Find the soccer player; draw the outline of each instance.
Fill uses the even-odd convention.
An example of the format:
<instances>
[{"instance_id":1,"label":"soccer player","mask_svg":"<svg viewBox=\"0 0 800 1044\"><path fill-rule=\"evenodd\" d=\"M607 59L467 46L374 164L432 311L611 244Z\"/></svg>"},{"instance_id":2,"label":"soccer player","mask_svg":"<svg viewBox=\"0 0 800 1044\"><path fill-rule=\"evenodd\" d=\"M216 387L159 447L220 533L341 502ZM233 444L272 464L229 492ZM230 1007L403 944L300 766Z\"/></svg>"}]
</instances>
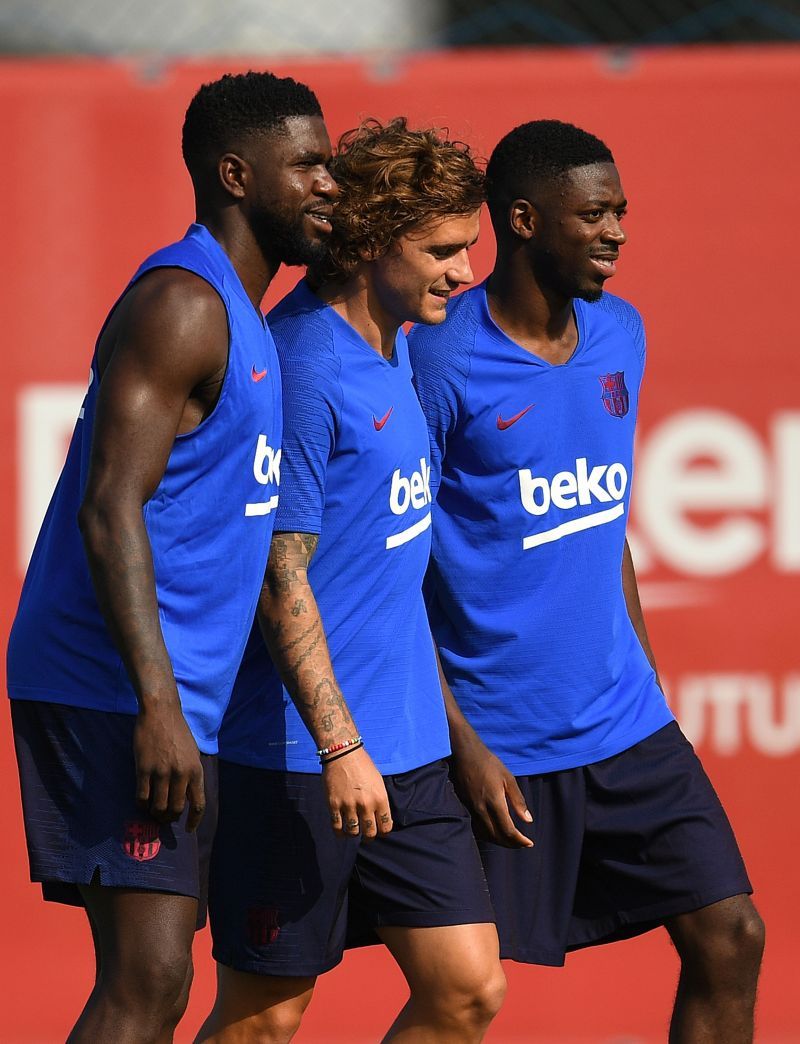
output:
<instances>
[{"instance_id":1,"label":"soccer player","mask_svg":"<svg viewBox=\"0 0 800 1044\"><path fill-rule=\"evenodd\" d=\"M665 703L644 624L626 535L636 414L645 357L643 321L630 303L602 291L624 245L625 198L611 151L594 136L563 122L544 120L521 125L500 141L487 166L488 202L497 241L497 263L488 281L452 301L446 322L432 331L418 326L411 335L411 361L432 441L433 546L429 616L452 695L448 703L456 785L487 840L480 848L497 914L502 956L529 963L561 966L568 950L619 939L665 925L682 961L670 1040L744 1042L752 1037L754 1000L763 942L763 925L749 897L751 889L731 828L707 777Z\"/></svg>"},{"instance_id":2,"label":"soccer player","mask_svg":"<svg viewBox=\"0 0 800 1044\"><path fill-rule=\"evenodd\" d=\"M249 644L221 735L220 820L212 861L209 905L219 981L215 1008L200 1035L200 1040L282 1042L292 1039L311 996L316 977L341 961L348 917L355 943L380 936L404 972L412 994L386 1039L467 1043L481 1039L506 989L492 913L469 818L447 779L448 727L421 587L430 549L429 445L425 421L412 387L403 322L440 323L452 291L473 279L467 253L477 236L484 180L466 148L398 118L385 126L371 120L342 139L332 169L341 190L335 211L330 261L321 284L300 283L268 316L281 361L285 418L281 497L260 611L270 656L284 678L284 691L258 632ZM349 805L331 796L351 793Z\"/></svg>"},{"instance_id":3,"label":"soccer player","mask_svg":"<svg viewBox=\"0 0 800 1044\"><path fill-rule=\"evenodd\" d=\"M204 85L190 102L183 129L183 154L195 190L196 220L183 239L146 259L107 317L92 357L89 385L63 470L33 553L9 644L8 677L32 878L41 881L45 898L86 907L97 956L97 981L69 1041L147 1042L169 1040L188 1000L194 925L204 920L204 878L215 820L217 733L248 635L265 568L278 491L281 426L280 383L275 347L258 305L280 263L306 263L319 255L328 236L335 185L327 169L331 149L317 98L305 85L267 73L247 73Z\"/></svg>"}]
</instances>

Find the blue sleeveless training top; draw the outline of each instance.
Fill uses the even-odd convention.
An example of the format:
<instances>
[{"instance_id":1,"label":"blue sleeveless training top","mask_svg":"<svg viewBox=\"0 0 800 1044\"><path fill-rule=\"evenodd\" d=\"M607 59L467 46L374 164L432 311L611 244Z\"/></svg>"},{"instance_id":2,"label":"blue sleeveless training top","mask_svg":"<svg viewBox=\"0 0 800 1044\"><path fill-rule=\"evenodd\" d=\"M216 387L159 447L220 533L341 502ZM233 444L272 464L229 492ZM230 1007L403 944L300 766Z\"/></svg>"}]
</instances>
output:
<instances>
[{"instance_id":1,"label":"blue sleeveless training top","mask_svg":"<svg viewBox=\"0 0 800 1044\"><path fill-rule=\"evenodd\" d=\"M182 240L157 252L143 263L126 289L155 267L178 267L195 273L212 285L226 306L229 329L229 356L224 382L215 409L197 428L175 439L162 480L142 511L153 554L160 622L186 719L202 752L217 752L217 735L248 634L264 572L278 496L282 420L279 366L271 333L249 299L227 255L205 227L194 224ZM8 649L8 687L11 698L46 701L99 710L136 713L138 707L133 688L101 615L92 585L76 518L86 483L99 381L95 351L91 367L89 388L70 443L67 458L32 555Z\"/></svg>"}]
</instances>

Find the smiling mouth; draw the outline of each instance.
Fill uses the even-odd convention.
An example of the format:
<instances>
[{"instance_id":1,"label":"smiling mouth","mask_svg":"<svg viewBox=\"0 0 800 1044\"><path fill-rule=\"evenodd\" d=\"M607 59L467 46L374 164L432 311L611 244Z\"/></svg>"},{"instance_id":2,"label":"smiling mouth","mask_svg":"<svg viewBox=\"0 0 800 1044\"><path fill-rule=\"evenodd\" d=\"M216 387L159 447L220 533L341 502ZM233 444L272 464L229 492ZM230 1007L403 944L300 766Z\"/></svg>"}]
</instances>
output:
<instances>
[{"instance_id":1,"label":"smiling mouth","mask_svg":"<svg viewBox=\"0 0 800 1044\"><path fill-rule=\"evenodd\" d=\"M317 225L328 230L332 229L332 210L327 209L311 210L306 211L307 216L311 218Z\"/></svg>"},{"instance_id":2,"label":"smiling mouth","mask_svg":"<svg viewBox=\"0 0 800 1044\"><path fill-rule=\"evenodd\" d=\"M605 276L611 276L615 274L616 270L616 264L619 255L596 255L589 258Z\"/></svg>"},{"instance_id":3,"label":"smiling mouth","mask_svg":"<svg viewBox=\"0 0 800 1044\"><path fill-rule=\"evenodd\" d=\"M430 294L447 302L452 293L448 290L444 290L433 288L429 290Z\"/></svg>"}]
</instances>

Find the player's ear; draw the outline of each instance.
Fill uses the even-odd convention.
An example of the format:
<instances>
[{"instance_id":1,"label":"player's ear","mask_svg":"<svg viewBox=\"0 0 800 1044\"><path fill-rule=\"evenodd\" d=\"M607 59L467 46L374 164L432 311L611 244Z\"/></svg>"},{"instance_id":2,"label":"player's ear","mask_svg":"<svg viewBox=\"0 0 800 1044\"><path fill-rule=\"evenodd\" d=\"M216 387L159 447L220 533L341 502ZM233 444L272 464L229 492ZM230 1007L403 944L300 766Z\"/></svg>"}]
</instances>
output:
<instances>
[{"instance_id":1,"label":"player's ear","mask_svg":"<svg viewBox=\"0 0 800 1044\"><path fill-rule=\"evenodd\" d=\"M251 171L249 164L239 156L233 153L227 153L220 158L218 166L218 176L224 190L238 199L243 198L246 192L246 187Z\"/></svg>"},{"instance_id":2,"label":"player's ear","mask_svg":"<svg viewBox=\"0 0 800 1044\"><path fill-rule=\"evenodd\" d=\"M533 238L538 217L535 206L529 201L523 198L513 200L509 208L508 215L509 226L514 234L525 241Z\"/></svg>"}]
</instances>

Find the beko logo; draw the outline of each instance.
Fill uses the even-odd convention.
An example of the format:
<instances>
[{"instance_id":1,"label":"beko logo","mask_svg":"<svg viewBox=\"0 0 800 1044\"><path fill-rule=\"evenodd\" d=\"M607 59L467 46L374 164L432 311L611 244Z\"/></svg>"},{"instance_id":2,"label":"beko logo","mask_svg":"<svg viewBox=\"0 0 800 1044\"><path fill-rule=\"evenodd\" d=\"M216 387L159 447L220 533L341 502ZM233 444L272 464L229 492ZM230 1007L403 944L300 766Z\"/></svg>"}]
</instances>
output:
<instances>
[{"instance_id":1,"label":"beko logo","mask_svg":"<svg viewBox=\"0 0 800 1044\"><path fill-rule=\"evenodd\" d=\"M610 508L568 520L553 528L530 535L523 539L523 548L527 549L560 539L564 536L613 521L624 514L625 506L623 500L628 484L628 474L621 462L590 467L586 457L576 458L574 471L560 471L550 479L534 475L530 469L519 469L520 496L523 508L530 515L543 516L553 508L569 511L580 506L588 506L594 503L615 504Z\"/></svg>"}]
</instances>

